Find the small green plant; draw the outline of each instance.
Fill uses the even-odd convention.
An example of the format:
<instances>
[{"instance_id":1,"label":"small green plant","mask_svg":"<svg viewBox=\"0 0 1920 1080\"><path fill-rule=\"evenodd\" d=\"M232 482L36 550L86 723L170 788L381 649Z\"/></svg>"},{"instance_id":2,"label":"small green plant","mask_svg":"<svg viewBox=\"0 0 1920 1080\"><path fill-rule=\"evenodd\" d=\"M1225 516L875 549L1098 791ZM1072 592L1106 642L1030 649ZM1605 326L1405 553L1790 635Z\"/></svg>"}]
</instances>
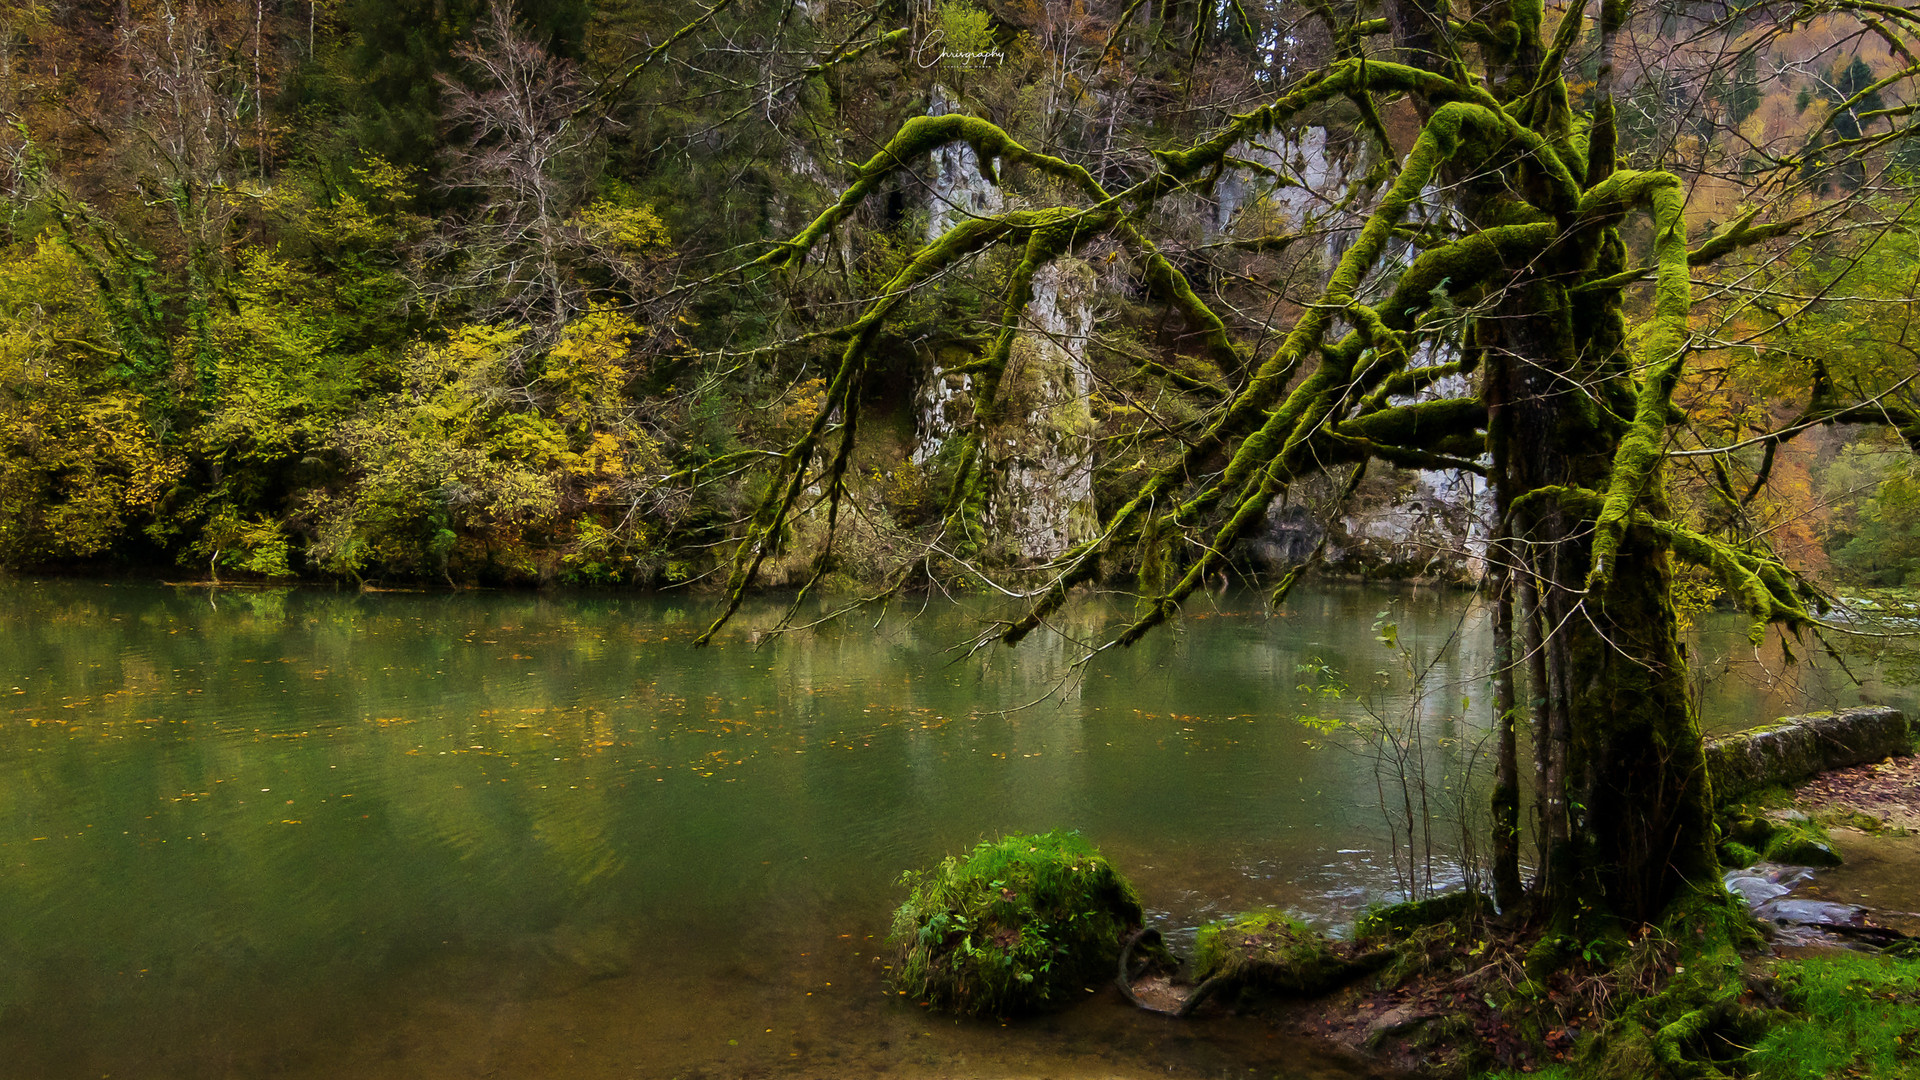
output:
<instances>
[{"instance_id":1,"label":"small green plant","mask_svg":"<svg viewBox=\"0 0 1920 1080\"><path fill-rule=\"evenodd\" d=\"M1058 830L1038 835L1016 835L980 843L965 857L949 857L932 870L907 872L900 880L910 893L895 915L891 938L902 951L893 981L896 991L938 1008L975 1016L1011 1016L1048 1011L1085 997L1085 987L1110 978L1125 937L1142 923L1143 913L1136 892L1078 832Z\"/></svg>"},{"instance_id":2,"label":"small green plant","mask_svg":"<svg viewBox=\"0 0 1920 1080\"><path fill-rule=\"evenodd\" d=\"M1378 612L1372 626L1373 639L1394 657L1394 669L1380 669L1361 687L1350 686L1339 670L1316 655L1296 665L1296 690L1306 697L1295 718L1320 735L1348 734L1356 750L1371 761L1395 884L1402 899L1423 900L1437 895L1455 883L1444 879L1457 875L1466 892L1478 894L1485 873L1477 843L1485 799L1480 787L1485 771L1485 738L1464 738L1458 720L1471 709L1471 698L1452 698L1450 685L1438 675L1454 644L1450 642L1435 655L1425 655L1402 638L1392 607ZM1318 710L1343 706L1348 716L1327 716Z\"/></svg>"}]
</instances>

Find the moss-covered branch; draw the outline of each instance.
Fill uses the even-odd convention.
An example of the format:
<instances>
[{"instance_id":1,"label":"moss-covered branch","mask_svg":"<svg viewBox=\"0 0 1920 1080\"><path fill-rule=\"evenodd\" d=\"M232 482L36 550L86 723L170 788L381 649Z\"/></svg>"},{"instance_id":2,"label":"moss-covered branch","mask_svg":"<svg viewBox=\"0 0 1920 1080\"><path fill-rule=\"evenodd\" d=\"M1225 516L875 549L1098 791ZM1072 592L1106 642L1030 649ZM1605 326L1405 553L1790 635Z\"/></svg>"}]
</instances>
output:
<instances>
[{"instance_id":1,"label":"moss-covered branch","mask_svg":"<svg viewBox=\"0 0 1920 1080\"><path fill-rule=\"evenodd\" d=\"M1614 560L1631 511L1660 465L1672 394L1683 366L1691 300L1685 230L1684 197L1678 178L1666 173L1615 173L1588 197L1599 203L1611 197L1647 205L1654 220L1654 249L1658 268L1654 315L1644 331L1637 360L1640 381L1633 417L1614 454L1605 504L1596 519L1587 589L1603 589L1610 583Z\"/></svg>"},{"instance_id":2,"label":"moss-covered branch","mask_svg":"<svg viewBox=\"0 0 1920 1080\"><path fill-rule=\"evenodd\" d=\"M960 114L915 117L905 122L885 147L858 168L855 179L838 200L793 237L749 264L788 268L802 262L813 247L828 235L893 173L913 166L932 152L951 143L965 142L975 151L983 170L991 181L994 160L1031 167L1064 180L1096 200L1105 201L1109 196L1084 168L1059 158L1031 151L989 121Z\"/></svg>"},{"instance_id":3,"label":"moss-covered branch","mask_svg":"<svg viewBox=\"0 0 1920 1080\"><path fill-rule=\"evenodd\" d=\"M1630 524L1658 535L1677 557L1711 571L1753 621L1750 636L1757 644L1766 625L1773 622L1795 630L1814 622L1802 603L1804 589L1795 585L1795 574L1771 554L1744 549L1635 509ZM1570 486L1550 486L1530 492L1513 501L1514 514L1520 514L1544 502L1553 502L1566 511L1594 521L1604 512L1607 498L1597 491Z\"/></svg>"}]
</instances>

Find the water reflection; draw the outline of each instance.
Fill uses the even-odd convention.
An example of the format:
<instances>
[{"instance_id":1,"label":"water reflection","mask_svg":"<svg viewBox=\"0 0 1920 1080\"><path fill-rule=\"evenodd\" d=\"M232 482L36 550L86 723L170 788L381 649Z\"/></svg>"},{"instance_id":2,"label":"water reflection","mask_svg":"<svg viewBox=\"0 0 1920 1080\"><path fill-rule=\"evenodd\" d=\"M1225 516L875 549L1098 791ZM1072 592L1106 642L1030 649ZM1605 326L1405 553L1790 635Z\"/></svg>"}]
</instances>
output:
<instances>
[{"instance_id":1,"label":"water reflection","mask_svg":"<svg viewBox=\"0 0 1920 1080\"><path fill-rule=\"evenodd\" d=\"M1376 615L1388 609L1412 649L1436 661L1420 694L1387 683L1369 700L1385 713L1414 705L1440 759L1476 742L1484 713L1485 623L1458 594L1337 589L1301 594L1279 618L1232 594L1131 650L1079 666L1084 641L1127 611L1096 599L1068 609L1059 630L1014 650L959 651L984 613L944 605L757 643L744 631L697 652L687 645L711 614L699 601L632 597L361 595L302 590L206 592L61 581L0 590L0 861L0 1076L776 1076L885 1070L897 1074L1353 1076L1352 1067L1230 1023L1182 1027L1132 1013L1106 993L1062 1017L1009 1029L941 1020L884 994L884 936L898 872L1002 831L1077 826L1103 847L1174 930L1253 904L1278 904L1331 923L1392 888L1370 760L1341 739L1300 724L1301 714L1355 715L1355 699L1299 690L1310 660L1361 687L1393 660L1374 639ZM1746 721L1792 709L1789 692L1721 677L1707 687L1710 713ZM1820 673L1792 692L1819 706L1854 694Z\"/></svg>"}]
</instances>

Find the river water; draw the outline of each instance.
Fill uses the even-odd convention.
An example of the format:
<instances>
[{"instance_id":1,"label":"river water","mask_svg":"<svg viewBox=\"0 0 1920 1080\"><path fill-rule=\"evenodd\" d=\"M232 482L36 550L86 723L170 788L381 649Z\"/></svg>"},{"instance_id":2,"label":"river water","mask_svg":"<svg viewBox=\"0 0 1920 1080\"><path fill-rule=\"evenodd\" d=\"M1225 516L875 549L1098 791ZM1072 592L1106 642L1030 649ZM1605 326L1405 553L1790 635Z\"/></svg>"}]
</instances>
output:
<instances>
[{"instance_id":1,"label":"river water","mask_svg":"<svg viewBox=\"0 0 1920 1080\"><path fill-rule=\"evenodd\" d=\"M941 1018L887 992L885 938L900 873L1007 831L1078 827L1131 879L1175 942L1199 922L1254 905L1282 905L1330 928L1397 887L1372 755L1353 729L1301 722L1414 717L1429 774L1480 801L1466 770L1485 724L1486 623L1462 594L1352 587L1300 592L1278 618L1245 593L1196 604L1179 628L1077 666L1082 646L1127 609L1092 598L1017 650L960 648L982 628L986 605L914 602L803 633L757 636L779 609L752 606L711 649L688 646L712 612L701 598L497 594L415 595L14 581L0 591L0 1078L848 1077L1361 1077L1356 1065L1233 1019L1187 1024L1132 1011L1107 987L1057 1017L1006 1026ZM1710 620L1696 650L1709 725L1738 726L1862 696L1829 672L1721 664L1721 656L1750 654L1734 624ZM1374 628L1384 611L1422 673L1420 695Z\"/></svg>"}]
</instances>

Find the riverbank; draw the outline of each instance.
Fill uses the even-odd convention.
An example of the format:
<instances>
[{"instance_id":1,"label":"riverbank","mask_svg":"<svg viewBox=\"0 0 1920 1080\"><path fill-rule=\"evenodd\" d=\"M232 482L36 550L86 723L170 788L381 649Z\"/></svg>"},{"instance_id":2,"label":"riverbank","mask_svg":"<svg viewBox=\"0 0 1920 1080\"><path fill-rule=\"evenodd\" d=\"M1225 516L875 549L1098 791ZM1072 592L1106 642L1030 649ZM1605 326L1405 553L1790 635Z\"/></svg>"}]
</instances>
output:
<instances>
[{"instance_id":1,"label":"riverbank","mask_svg":"<svg viewBox=\"0 0 1920 1080\"><path fill-rule=\"evenodd\" d=\"M1911 941L1880 950L1889 935L1825 934L1810 928L1756 924L1738 958L1696 949L1669 927L1640 929L1625 942L1602 944L1549 972L1529 968L1539 937L1482 921L1429 927L1402 944L1403 954L1382 978L1364 980L1321 998L1261 1002L1252 1009L1284 1036L1315 1038L1386 1068L1412 1076L1464 1076L1493 1080L1530 1076L1566 1080L1687 1074L1637 1071L1655 1064L1607 1048L1644 1003L1675 991L1689 965L1719 964L1741 989L1723 1001L1725 1030L1692 1042L1693 1065L1723 1070L1694 1075L1746 1075L1775 1080L1839 1077L1892 1080L1920 1074L1920 952ZM1789 878L1793 900L1867 910L1866 923L1914 939L1920 933L1920 828L1920 757L1910 755L1818 774L1792 790L1774 813L1805 817L1825 827L1842 863Z\"/></svg>"}]
</instances>

